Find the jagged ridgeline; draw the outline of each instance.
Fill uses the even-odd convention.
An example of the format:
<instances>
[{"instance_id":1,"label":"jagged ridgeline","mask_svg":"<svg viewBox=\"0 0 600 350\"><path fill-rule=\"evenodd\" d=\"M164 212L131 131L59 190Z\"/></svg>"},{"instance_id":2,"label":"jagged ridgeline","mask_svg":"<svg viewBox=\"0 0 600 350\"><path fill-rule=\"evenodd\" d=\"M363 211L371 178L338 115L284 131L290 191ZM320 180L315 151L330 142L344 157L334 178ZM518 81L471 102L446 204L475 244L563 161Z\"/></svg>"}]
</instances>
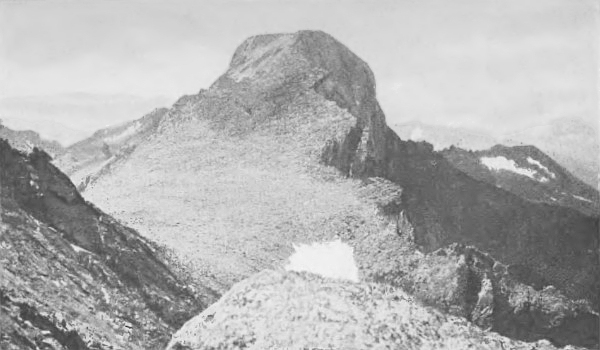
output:
<instances>
[{"instance_id":1,"label":"jagged ridgeline","mask_svg":"<svg viewBox=\"0 0 600 350\"><path fill-rule=\"evenodd\" d=\"M0 140L0 347L4 349L67 349L71 350L120 348L125 349L158 349L163 347L169 339L171 333L190 317L205 307L199 296L202 292L185 285L165 263L166 251L115 220L83 199L68 178L50 163L50 155L36 148L28 155L14 149L4 140Z\"/></svg>"},{"instance_id":2,"label":"jagged ridgeline","mask_svg":"<svg viewBox=\"0 0 600 350\"><path fill-rule=\"evenodd\" d=\"M197 279L223 293L237 282L263 269L281 266L290 253L293 242L307 242L340 236L355 247L363 278L404 288L444 311L463 315L484 328L526 341L549 338L557 345L571 344L590 346L597 344L599 271L598 254L598 216L563 206L537 202L478 179L457 167L427 143L401 140L388 126L375 96L375 79L367 64L331 36L319 31L303 31L291 34L262 35L246 39L235 52L229 68L208 90L183 98L153 121L151 133L135 139L119 157L94 172L83 193L88 199L151 238L167 245L194 264ZM453 295L436 292L445 288L458 291ZM517 287L518 298L510 293Z\"/></svg>"},{"instance_id":3,"label":"jagged ridgeline","mask_svg":"<svg viewBox=\"0 0 600 350\"><path fill-rule=\"evenodd\" d=\"M42 149L53 157L61 156L64 151L63 146L57 142L43 139L38 133L30 130L13 130L3 125L2 119L0 119L0 139L5 139L15 148L22 151L29 152L35 147Z\"/></svg>"}]
</instances>

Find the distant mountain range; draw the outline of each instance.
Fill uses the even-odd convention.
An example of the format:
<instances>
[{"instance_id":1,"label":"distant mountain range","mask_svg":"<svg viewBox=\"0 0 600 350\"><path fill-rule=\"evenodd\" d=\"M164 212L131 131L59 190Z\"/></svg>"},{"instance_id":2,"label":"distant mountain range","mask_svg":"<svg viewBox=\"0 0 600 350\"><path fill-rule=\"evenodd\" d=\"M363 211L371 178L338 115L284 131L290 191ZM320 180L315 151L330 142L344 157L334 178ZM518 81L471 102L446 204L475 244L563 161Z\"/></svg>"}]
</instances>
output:
<instances>
[{"instance_id":1,"label":"distant mountain range","mask_svg":"<svg viewBox=\"0 0 600 350\"><path fill-rule=\"evenodd\" d=\"M38 133L44 138L61 144L61 146L65 147L70 145L89 136L91 134L83 130L74 129L56 121L45 119L38 119L34 120L21 118L2 117L5 126L16 131L33 130Z\"/></svg>"},{"instance_id":2,"label":"distant mountain range","mask_svg":"<svg viewBox=\"0 0 600 350\"><path fill-rule=\"evenodd\" d=\"M63 94L22 96L9 96L0 98L0 118L4 119L7 126L15 130L33 129L45 138L55 140L64 146L68 146L87 137L97 130L127 120L133 119L137 116L161 106L172 103L171 99L159 96L152 98L148 98L135 95L119 94L61 93Z\"/></svg>"}]
</instances>

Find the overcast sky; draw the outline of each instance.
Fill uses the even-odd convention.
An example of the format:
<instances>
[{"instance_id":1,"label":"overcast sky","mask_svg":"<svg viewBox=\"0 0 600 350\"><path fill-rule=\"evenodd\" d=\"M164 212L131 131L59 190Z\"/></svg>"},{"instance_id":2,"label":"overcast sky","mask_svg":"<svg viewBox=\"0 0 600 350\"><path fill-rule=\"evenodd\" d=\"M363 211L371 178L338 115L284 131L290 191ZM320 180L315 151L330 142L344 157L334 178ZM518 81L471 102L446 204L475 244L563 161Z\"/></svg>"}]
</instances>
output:
<instances>
[{"instance_id":1,"label":"overcast sky","mask_svg":"<svg viewBox=\"0 0 600 350\"><path fill-rule=\"evenodd\" d=\"M598 118L598 9L594 0L458 0L284 1L280 0L198 1L10 1L0 2L0 118L53 119L74 129L89 130L128 119L137 119L155 106L168 105L180 96L206 88L225 70L235 49L246 37L261 33L290 32L302 29L321 29L333 35L366 61L375 73L379 100L390 123L418 119L430 123L483 128L495 132L505 131L562 117Z\"/></svg>"}]
</instances>

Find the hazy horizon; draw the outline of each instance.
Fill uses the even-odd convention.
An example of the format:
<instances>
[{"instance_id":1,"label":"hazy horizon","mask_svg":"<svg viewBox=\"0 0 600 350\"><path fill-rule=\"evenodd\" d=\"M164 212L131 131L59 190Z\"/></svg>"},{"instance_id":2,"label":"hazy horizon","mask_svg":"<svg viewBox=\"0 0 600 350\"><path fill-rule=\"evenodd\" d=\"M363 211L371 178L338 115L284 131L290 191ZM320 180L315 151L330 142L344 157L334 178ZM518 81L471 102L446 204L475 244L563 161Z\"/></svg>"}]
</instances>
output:
<instances>
[{"instance_id":1,"label":"hazy horizon","mask_svg":"<svg viewBox=\"0 0 600 350\"><path fill-rule=\"evenodd\" d=\"M75 129L89 131L142 116L154 108L168 106L179 97L206 88L226 70L235 48L248 36L265 33L292 32L302 29L322 30L334 36L369 64L376 77L378 99L390 124L416 120L429 124L473 128L499 133L549 122L553 119L575 117L594 122L598 119L598 8L593 0L548 0L532 1L463 0L451 3L439 0L423 1L318 1L285 1L263 0L213 1L142 1L129 0L120 2L28 1L0 3L0 111L0 117L28 120L53 120Z\"/></svg>"}]
</instances>

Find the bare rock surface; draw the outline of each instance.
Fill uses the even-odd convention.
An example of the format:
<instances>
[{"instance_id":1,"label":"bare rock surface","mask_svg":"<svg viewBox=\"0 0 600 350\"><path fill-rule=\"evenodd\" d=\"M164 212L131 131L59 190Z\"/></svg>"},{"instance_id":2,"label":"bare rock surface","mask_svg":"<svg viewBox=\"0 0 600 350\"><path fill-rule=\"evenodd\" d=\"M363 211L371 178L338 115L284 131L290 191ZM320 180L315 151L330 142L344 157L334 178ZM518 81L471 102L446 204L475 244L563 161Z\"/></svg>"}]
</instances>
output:
<instances>
[{"instance_id":1,"label":"bare rock surface","mask_svg":"<svg viewBox=\"0 0 600 350\"><path fill-rule=\"evenodd\" d=\"M174 265L170 265L166 250L142 237L137 233L83 200L69 179L50 163L50 157L43 151L35 149L28 155L13 149L6 141L0 140L0 345L1 349L161 349L169 339L170 333L209 302L197 296L211 297L209 291L190 288Z\"/></svg>"},{"instance_id":2,"label":"bare rock surface","mask_svg":"<svg viewBox=\"0 0 600 350\"><path fill-rule=\"evenodd\" d=\"M155 131L160 119L167 113L167 108L159 108L139 119L97 131L93 135L66 148L55 161L56 165L69 176L76 185L79 191L83 191L99 177L108 172L120 162L124 161L133 151L138 143L152 135Z\"/></svg>"},{"instance_id":3,"label":"bare rock surface","mask_svg":"<svg viewBox=\"0 0 600 350\"><path fill-rule=\"evenodd\" d=\"M65 150L61 144L56 141L44 139L37 132L30 130L14 130L3 125L0 118L0 139L4 139L10 143L12 147L24 152L31 152L35 148L43 149L46 152L52 157L56 157L62 155Z\"/></svg>"},{"instance_id":4,"label":"bare rock surface","mask_svg":"<svg viewBox=\"0 0 600 350\"><path fill-rule=\"evenodd\" d=\"M502 264L491 256L471 246L454 244L423 255L408 239L407 233L400 237L391 227L378 234L360 238L354 241L356 259L365 281L376 282L400 288L418 300L443 312L464 318L486 330L490 330L511 338L530 342L545 339L550 340L556 347L571 344L593 349L598 347L600 320L597 313L589 302L584 300L571 300L554 287L541 284L528 285L520 281L518 268Z\"/></svg>"},{"instance_id":5,"label":"bare rock surface","mask_svg":"<svg viewBox=\"0 0 600 350\"><path fill-rule=\"evenodd\" d=\"M460 318L444 315L415 301L406 293L377 284L357 283L326 279L313 274L265 270L235 285L219 301L185 324L174 336L167 349L267 349L271 348L322 349L456 349L556 349L545 340L534 343L524 343L483 331Z\"/></svg>"}]
</instances>

